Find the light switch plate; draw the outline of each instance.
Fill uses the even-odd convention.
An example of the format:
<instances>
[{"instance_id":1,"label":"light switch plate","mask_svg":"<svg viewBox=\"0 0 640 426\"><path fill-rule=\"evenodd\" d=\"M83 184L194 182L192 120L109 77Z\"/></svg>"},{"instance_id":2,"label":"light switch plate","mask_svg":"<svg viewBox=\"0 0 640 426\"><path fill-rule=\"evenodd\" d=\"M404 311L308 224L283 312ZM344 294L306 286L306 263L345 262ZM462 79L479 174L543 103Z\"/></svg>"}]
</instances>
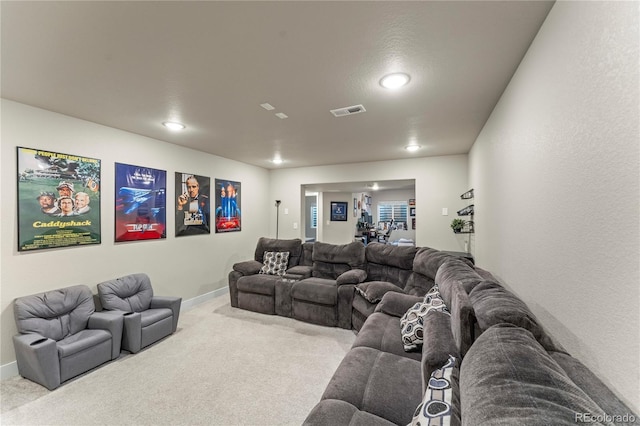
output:
<instances>
[{"instance_id":1,"label":"light switch plate","mask_svg":"<svg viewBox=\"0 0 640 426\"><path fill-rule=\"evenodd\" d=\"M293 222L293 229L298 229L298 224L297 222Z\"/></svg>"},{"instance_id":2,"label":"light switch plate","mask_svg":"<svg viewBox=\"0 0 640 426\"><path fill-rule=\"evenodd\" d=\"M284 214L287 215L289 214L289 212L288 208L284 208Z\"/></svg>"},{"instance_id":3,"label":"light switch plate","mask_svg":"<svg viewBox=\"0 0 640 426\"><path fill-rule=\"evenodd\" d=\"M448 214L448 208L444 207L446 208L442 208L442 214L443 216L447 216Z\"/></svg>"}]
</instances>

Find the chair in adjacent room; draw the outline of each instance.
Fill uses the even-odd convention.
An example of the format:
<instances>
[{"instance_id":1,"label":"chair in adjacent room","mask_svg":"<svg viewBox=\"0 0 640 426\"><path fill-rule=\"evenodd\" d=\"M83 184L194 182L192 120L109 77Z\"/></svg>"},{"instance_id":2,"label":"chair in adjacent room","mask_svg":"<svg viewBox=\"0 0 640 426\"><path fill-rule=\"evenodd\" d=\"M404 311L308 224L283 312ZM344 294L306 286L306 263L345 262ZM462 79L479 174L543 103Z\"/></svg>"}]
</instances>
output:
<instances>
[{"instance_id":1,"label":"chair in adjacent room","mask_svg":"<svg viewBox=\"0 0 640 426\"><path fill-rule=\"evenodd\" d=\"M101 283L97 285L100 301L104 310L124 312L124 326L122 340L122 348L132 353L137 353L142 349L176 332L182 298L176 297L168 297L154 296L150 278L145 273L137 273Z\"/></svg>"},{"instance_id":2,"label":"chair in adjacent room","mask_svg":"<svg viewBox=\"0 0 640 426\"><path fill-rule=\"evenodd\" d=\"M13 340L19 374L23 377L40 384L50 390L57 388L64 382L109 361L119 357L123 327L122 314L107 312L96 312L92 291L85 284L69 287L18 298L14 302L14 312L17 328L20 334L14 336Z\"/></svg>"}]
</instances>

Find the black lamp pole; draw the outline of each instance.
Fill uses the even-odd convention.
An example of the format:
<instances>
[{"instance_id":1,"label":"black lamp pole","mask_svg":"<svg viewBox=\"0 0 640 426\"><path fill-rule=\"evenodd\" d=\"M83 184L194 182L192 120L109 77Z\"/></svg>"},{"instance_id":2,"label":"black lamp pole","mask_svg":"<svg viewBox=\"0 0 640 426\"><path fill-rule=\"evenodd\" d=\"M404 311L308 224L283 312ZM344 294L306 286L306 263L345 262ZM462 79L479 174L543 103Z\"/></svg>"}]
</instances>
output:
<instances>
[{"instance_id":1,"label":"black lamp pole","mask_svg":"<svg viewBox=\"0 0 640 426\"><path fill-rule=\"evenodd\" d=\"M279 208L281 201L282 200L275 200L275 204L277 211L276 230L276 239L278 239L279 227Z\"/></svg>"}]
</instances>

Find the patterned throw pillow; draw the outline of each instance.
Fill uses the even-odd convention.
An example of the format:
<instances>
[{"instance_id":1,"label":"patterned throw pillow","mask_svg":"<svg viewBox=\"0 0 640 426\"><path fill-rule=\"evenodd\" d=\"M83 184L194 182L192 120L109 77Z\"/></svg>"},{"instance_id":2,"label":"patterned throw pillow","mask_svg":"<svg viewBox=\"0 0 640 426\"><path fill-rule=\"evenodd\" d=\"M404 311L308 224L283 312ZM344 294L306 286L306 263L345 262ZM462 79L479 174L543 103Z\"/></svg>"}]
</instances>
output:
<instances>
[{"instance_id":1,"label":"patterned throw pillow","mask_svg":"<svg viewBox=\"0 0 640 426\"><path fill-rule=\"evenodd\" d=\"M423 342L423 335L424 317L429 311L434 310L449 312L440 294L438 289L435 285L425 296L423 302L417 303L408 310L402 317L400 321L402 341L404 346L404 350L408 352L417 349Z\"/></svg>"},{"instance_id":2,"label":"patterned throw pillow","mask_svg":"<svg viewBox=\"0 0 640 426\"><path fill-rule=\"evenodd\" d=\"M263 265L259 273L262 274L277 275L282 276L285 274L288 264L289 252L273 252L265 251L264 254L264 258Z\"/></svg>"},{"instance_id":3,"label":"patterned throw pillow","mask_svg":"<svg viewBox=\"0 0 640 426\"><path fill-rule=\"evenodd\" d=\"M457 360L454 356L450 355L448 361L440 368L435 370L431 375L422 401L415 410L411 426L422 426L437 425L442 426L459 425L458 410L455 405L459 400L455 394L457 391L457 385L456 380L452 378L455 369L460 367L456 366Z\"/></svg>"}]
</instances>

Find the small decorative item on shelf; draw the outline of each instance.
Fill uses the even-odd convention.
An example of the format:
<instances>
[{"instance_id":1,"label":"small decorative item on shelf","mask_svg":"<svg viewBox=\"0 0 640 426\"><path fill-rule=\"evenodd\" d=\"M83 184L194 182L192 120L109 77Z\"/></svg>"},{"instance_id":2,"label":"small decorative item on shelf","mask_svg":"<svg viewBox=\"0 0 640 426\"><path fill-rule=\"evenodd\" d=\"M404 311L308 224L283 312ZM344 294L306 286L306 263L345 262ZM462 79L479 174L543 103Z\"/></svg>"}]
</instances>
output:
<instances>
[{"instance_id":1,"label":"small decorative item on shelf","mask_svg":"<svg viewBox=\"0 0 640 426\"><path fill-rule=\"evenodd\" d=\"M470 190L466 192L459 197L462 199L470 199L474 198L474 191L475 190L471 189Z\"/></svg>"},{"instance_id":2,"label":"small decorative item on shelf","mask_svg":"<svg viewBox=\"0 0 640 426\"><path fill-rule=\"evenodd\" d=\"M466 223L466 221L461 219L452 219L451 226L452 230L453 228L454 233L461 233Z\"/></svg>"}]
</instances>

